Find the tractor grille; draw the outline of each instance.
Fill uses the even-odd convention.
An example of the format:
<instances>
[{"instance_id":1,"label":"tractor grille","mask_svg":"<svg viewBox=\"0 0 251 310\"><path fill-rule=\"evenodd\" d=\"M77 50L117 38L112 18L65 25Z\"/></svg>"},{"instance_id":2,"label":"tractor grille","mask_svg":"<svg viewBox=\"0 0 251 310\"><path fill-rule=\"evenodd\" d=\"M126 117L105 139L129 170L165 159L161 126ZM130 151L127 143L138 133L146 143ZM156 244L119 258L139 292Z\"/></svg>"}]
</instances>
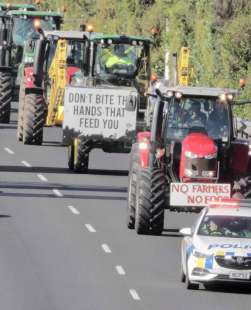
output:
<instances>
[{"instance_id":1,"label":"tractor grille","mask_svg":"<svg viewBox=\"0 0 251 310\"><path fill-rule=\"evenodd\" d=\"M227 259L223 256L216 256L215 259L218 265L225 268L240 270L251 270L251 257L232 256L231 258Z\"/></svg>"}]
</instances>

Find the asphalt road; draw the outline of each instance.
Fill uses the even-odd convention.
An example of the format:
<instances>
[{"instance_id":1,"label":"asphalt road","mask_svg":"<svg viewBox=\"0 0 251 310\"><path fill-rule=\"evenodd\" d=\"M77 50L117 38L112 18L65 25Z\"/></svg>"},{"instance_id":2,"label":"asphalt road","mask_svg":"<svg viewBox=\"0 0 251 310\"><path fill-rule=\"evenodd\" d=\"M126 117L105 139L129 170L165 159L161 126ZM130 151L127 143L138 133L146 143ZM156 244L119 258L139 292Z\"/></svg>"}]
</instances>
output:
<instances>
[{"instance_id":1,"label":"asphalt road","mask_svg":"<svg viewBox=\"0 0 251 310\"><path fill-rule=\"evenodd\" d=\"M0 310L119 310L148 309L161 310L165 309L176 310L188 309L199 310L235 309L250 310L251 300L248 290L236 287L219 289L215 291L187 291L180 281L180 237L174 230L191 225L196 216L184 214L166 214L165 231L162 236L137 236L134 231L127 230L125 223L126 194L128 155L105 154L97 150L91 153L91 170L89 175L82 175L71 173L67 170L66 148L59 146L61 134L59 129L45 129L45 146L25 146L16 141L16 116L13 112L11 125L0 124Z\"/></svg>"}]
</instances>

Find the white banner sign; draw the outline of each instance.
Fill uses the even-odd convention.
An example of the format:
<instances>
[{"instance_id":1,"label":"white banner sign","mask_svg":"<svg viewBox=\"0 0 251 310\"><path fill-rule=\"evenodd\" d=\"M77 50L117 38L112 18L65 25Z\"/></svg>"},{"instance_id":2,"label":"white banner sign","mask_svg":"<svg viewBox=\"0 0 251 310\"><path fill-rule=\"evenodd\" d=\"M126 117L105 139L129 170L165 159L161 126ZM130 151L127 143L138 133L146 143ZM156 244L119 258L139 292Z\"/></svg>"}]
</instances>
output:
<instances>
[{"instance_id":1,"label":"white banner sign","mask_svg":"<svg viewBox=\"0 0 251 310\"><path fill-rule=\"evenodd\" d=\"M67 87L65 92L64 113L64 120L63 127L64 129L73 130L86 136L99 135L105 138L117 139L127 135L136 129L136 117L137 111L126 111L125 106L128 101L133 100L136 105L137 96L137 92L133 90L124 88L114 89L116 88L95 88L73 87Z\"/></svg>"},{"instance_id":2,"label":"white banner sign","mask_svg":"<svg viewBox=\"0 0 251 310\"><path fill-rule=\"evenodd\" d=\"M203 183L171 183L170 188L170 206L206 206L214 202L217 202L227 198L231 198L231 189L230 184Z\"/></svg>"}]
</instances>

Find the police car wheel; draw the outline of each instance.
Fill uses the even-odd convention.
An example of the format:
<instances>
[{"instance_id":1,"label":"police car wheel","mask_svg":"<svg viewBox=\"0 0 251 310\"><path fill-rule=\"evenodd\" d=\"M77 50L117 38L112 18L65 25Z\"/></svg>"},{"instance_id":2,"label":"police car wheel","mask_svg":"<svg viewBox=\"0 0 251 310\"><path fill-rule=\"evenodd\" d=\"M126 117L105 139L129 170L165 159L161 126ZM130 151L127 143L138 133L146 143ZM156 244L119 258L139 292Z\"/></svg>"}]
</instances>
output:
<instances>
[{"instance_id":1,"label":"police car wheel","mask_svg":"<svg viewBox=\"0 0 251 310\"><path fill-rule=\"evenodd\" d=\"M184 283L185 283L186 279L186 275L185 275L182 265L181 267L181 282Z\"/></svg>"},{"instance_id":2,"label":"police car wheel","mask_svg":"<svg viewBox=\"0 0 251 310\"><path fill-rule=\"evenodd\" d=\"M185 284L187 289L190 290L198 290L199 288L199 284L195 283L191 283L189 279L188 272L188 268L186 268L187 275L185 277Z\"/></svg>"},{"instance_id":3,"label":"police car wheel","mask_svg":"<svg viewBox=\"0 0 251 310\"><path fill-rule=\"evenodd\" d=\"M199 284L191 283L188 278L187 276L185 280L186 286L186 288L189 290L198 290L199 288Z\"/></svg>"}]
</instances>

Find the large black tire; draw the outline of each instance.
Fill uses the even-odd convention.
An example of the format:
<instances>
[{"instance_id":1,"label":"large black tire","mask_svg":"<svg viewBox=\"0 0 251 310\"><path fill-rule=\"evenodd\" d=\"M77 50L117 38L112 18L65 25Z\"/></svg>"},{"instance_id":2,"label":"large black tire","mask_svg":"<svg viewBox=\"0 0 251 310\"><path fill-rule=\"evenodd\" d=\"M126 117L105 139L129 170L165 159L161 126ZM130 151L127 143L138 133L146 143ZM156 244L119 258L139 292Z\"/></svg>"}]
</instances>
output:
<instances>
[{"instance_id":1,"label":"large black tire","mask_svg":"<svg viewBox=\"0 0 251 310\"><path fill-rule=\"evenodd\" d=\"M19 97L18 110L18 114L17 131L17 140L19 141L23 141L23 116L24 104L25 96L24 81L22 77L20 84Z\"/></svg>"},{"instance_id":2,"label":"large black tire","mask_svg":"<svg viewBox=\"0 0 251 310\"><path fill-rule=\"evenodd\" d=\"M162 233L164 225L165 196L165 179L164 174L162 170L157 168L148 168L146 169L139 169L137 174L137 178L136 201L136 208L135 227L137 234L154 234L158 235Z\"/></svg>"},{"instance_id":3,"label":"large black tire","mask_svg":"<svg viewBox=\"0 0 251 310\"><path fill-rule=\"evenodd\" d=\"M84 173L88 172L89 160L89 154L91 150L91 141L83 139L81 139L79 143L75 144L73 140L72 144L69 146L68 161L68 165L69 169L79 173Z\"/></svg>"},{"instance_id":4,"label":"large black tire","mask_svg":"<svg viewBox=\"0 0 251 310\"><path fill-rule=\"evenodd\" d=\"M12 97L13 96L12 83L11 74L6 72L0 72L0 123L9 123L10 119L10 113Z\"/></svg>"},{"instance_id":5,"label":"large black tire","mask_svg":"<svg viewBox=\"0 0 251 310\"><path fill-rule=\"evenodd\" d=\"M138 165L138 151L137 153L138 147L135 143L132 147L131 152L130 165L129 172L129 176L128 180L129 180L128 186L127 205L127 226L130 230L135 228L135 219L136 199L136 173Z\"/></svg>"},{"instance_id":6,"label":"large black tire","mask_svg":"<svg viewBox=\"0 0 251 310\"><path fill-rule=\"evenodd\" d=\"M43 96L38 94L29 94L25 96L23 114L23 143L33 145L41 145L43 141L43 128L45 120L45 104Z\"/></svg>"}]
</instances>

